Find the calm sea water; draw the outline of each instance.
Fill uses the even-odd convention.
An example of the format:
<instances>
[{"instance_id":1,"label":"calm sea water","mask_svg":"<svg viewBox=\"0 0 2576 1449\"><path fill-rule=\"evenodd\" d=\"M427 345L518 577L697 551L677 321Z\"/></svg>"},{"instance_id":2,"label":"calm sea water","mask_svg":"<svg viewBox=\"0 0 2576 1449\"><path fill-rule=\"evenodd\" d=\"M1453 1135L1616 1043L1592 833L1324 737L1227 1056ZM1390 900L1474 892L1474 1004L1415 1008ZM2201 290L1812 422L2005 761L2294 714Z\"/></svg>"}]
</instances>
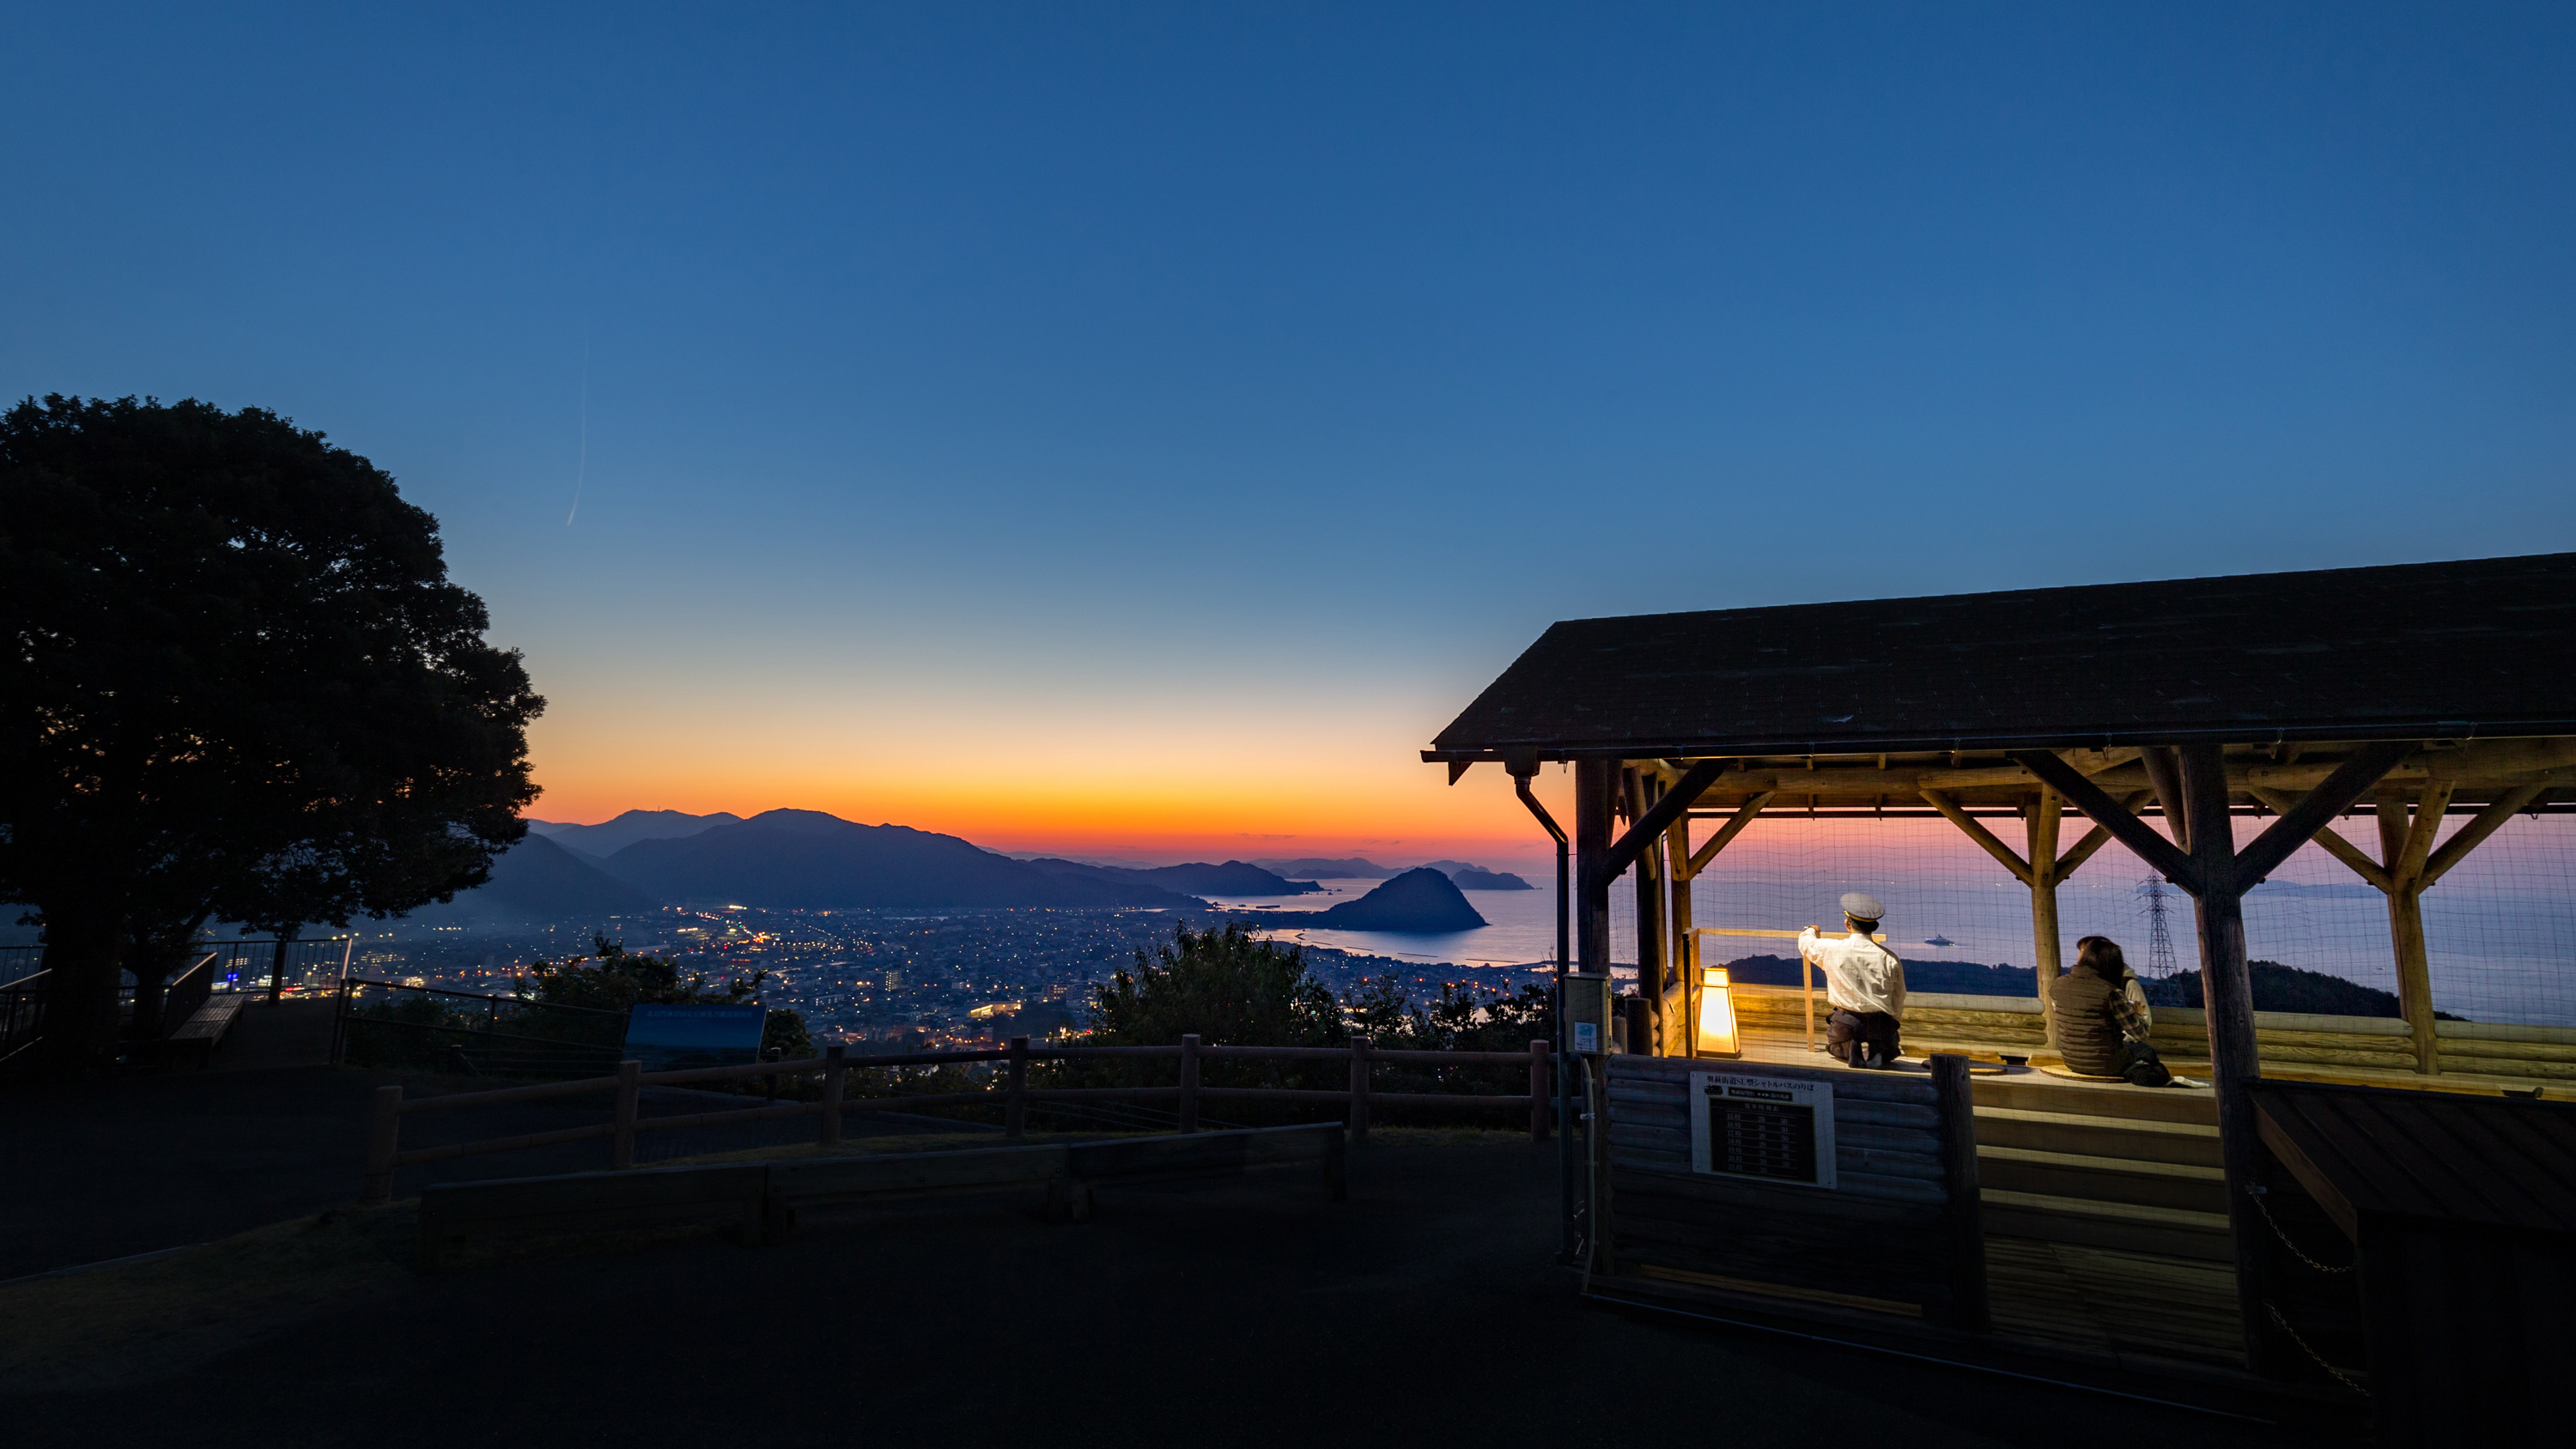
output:
<instances>
[{"instance_id":1,"label":"calm sea water","mask_svg":"<svg viewBox=\"0 0 2576 1449\"><path fill-rule=\"evenodd\" d=\"M1842 891L1863 890L1885 903L1890 943L1908 958L2029 966L2034 958L2027 890L1941 823L1890 822L1879 832L1795 820L1760 825L1693 885L1693 919L1702 926L1792 930L1808 924L1837 926ZM2576 1026L2576 816L2513 821L2423 898L2435 1005L2470 1020ZM2249 954L2393 992L2396 982L2385 902L2320 849L2308 845L2246 900ZM1282 939L1424 963L1495 969L1546 964L1555 950L1553 880L1533 876L1539 890L1467 894L1489 925L1478 930L1428 935L1298 928L1292 919L1363 895L1379 881L1329 880L1322 896L1231 899L1218 903L1288 916L1271 933ZM2098 933L2121 942L2133 966L2155 975L2155 902L2160 893L2171 969L2197 968L2192 902L2160 882L2126 849L2112 844L2060 889L2062 950L2071 956L2075 938ZM1635 961L1634 893L1625 880L1612 889L1613 961ZM1789 941L1721 940L1706 948L1711 962L1755 954L1789 955Z\"/></svg>"}]
</instances>

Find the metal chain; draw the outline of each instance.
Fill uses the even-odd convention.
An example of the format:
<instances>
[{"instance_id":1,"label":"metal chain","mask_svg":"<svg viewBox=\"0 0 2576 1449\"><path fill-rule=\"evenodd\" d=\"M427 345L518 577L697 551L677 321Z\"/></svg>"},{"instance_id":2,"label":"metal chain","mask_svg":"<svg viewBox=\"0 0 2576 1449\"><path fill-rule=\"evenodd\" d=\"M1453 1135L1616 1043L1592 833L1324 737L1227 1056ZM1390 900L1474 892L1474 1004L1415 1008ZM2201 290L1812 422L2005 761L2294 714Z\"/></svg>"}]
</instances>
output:
<instances>
[{"instance_id":1,"label":"metal chain","mask_svg":"<svg viewBox=\"0 0 2576 1449\"><path fill-rule=\"evenodd\" d=\"M2318 1366L2351 1391L2365 1398L2371 1397L2369 1391L2355 1380L2345 1371L2332 1364L2314 1350L2291 1326L2278 1308L2266 1299L2264 1305L2273 1323Z\"/></svg>"},{"instance_id":2,"label":"metal chain","mask_svg":"<svg viewBox=\"0 0 2576 1449\"><path fill-rule=\"evenodd\" d=\"M2357 1262L2340 1267L2331 1267L2323 1264L2308 1255L2293 1242L2269 1212L2266 1194L2257 1188L2248 1194L2267 1224L2282 1244L2300 1261L2313 1270L2328 1275L2339 1275L2353 1272L2359 1266Z\"/></svg>"}]
</instances>

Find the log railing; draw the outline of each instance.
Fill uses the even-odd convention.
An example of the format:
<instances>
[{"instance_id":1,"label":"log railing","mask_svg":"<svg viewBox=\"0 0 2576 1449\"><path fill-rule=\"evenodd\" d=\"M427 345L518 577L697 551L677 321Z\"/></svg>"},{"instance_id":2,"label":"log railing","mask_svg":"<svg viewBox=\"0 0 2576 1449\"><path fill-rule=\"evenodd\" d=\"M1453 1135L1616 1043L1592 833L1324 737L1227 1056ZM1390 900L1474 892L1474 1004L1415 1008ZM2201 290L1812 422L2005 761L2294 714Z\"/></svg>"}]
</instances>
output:
<instances>
[{"instance_id":1,"label":"log railing","mask_svg":"<svg viewBox=\"0 0 2576 1449\"><path fill-rule=\"evenodd\" d=\"M1364 1034L1345 1047L1204 1046L1194 1034L1175 1046L1033 1047L1022 1037L1002 1049L853 1057L840 1045L809 1059L645 1073L637 1061L623 1061L614 1076L409 1099L399 1084L377 1089L361 1200L372 1205L390 1200L394 1173L401 1167L468 1156L607 1138L611 1168L632 1167L637 1133L811 1115L819 1118L818 1142L838 1143L845 1112L996 1104L1002 1106L1006 1138L1023 1137L1030 1103L1112 1101L1174 1103L1181 1133L1196 1132L1202 1100L1305 1102L1342 1107L1354 1143L1366 1142L1371 1104L1527 1109L1532 1141L1546 1140L1552 1116L1550 1043L1532 1039L1526 1052L1378 1050ZM605 1091L615 1093L610 1122L409 1150L401 1146L402 1119L414 1113L525 1102ZM643 1086L677 1086L820 1074L821 1099L671 1116L642 1118L637 1109ZM999 1089L909 1095L847 1096L847 1074L854 1070L920 1067L977 1062L999 1063L1005 1068ZM1370 1083L1379 1065L1446 1067L1517 1066L1528 1070L1528 1093L1493 1095L1378 1091ZM1026 1072L1030 1061L1107 1061L1120 1059L1177 1059L1179 1080L1172 1086L1030 1088ZM1335 1089L1212 1087L1200 1085L1200 1064L1206 1060L1347 1062L1349 1086Z\"/></svg>"}]
</instances>

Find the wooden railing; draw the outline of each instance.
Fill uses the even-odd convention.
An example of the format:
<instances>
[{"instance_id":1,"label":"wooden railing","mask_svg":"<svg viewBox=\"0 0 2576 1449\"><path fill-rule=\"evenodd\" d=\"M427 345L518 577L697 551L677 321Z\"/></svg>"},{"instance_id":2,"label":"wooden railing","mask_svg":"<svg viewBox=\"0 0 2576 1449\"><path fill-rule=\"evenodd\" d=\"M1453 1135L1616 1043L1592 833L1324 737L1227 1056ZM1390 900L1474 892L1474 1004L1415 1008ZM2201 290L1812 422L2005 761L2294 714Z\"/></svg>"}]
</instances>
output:
<instances>
[{"instance_id":1,"label":"wooden railing","mask_svg":"<svg viewBox=\"0 0 2576 1449\"><path fill-rule=\"evenodd\" d=\"M401 1085L378 1088L361 1200L373 1205L390 1200L394 1173L403 1166L602 1138L610 1139L610 1167L632 1167L636 1134L810 1115L820 1117L819 1142L838 1143L845 1112L999 1104L1006 1138L1024 1137L1029 1104L1117 1101L1173 1102L1181 1133L1197 1132L1202 1100L1327 1103L1344 1109L1353 1143L1366 1141L1371 1104L1527 1109L1532 1141L1550 1135L1552 1054L1547 1040L1532 1040L1526 1052L1379 1050L1363 1034L1346 1047L1209 1046L1188 1035L1177 1046L1033 1047L1021 1037L1004 1049L852 1057L839 1045L811 1059L645 1073L637 1061L622 1061L613 1076L408 1100ZM615 1093L611 1121L543 1132L405 1150L401 1145L401 1119L418 1112L508 1104L603 1091ZM644 1119L638 1112L641 1088L808 1075L821 1074L821 1099ZM1006 1067L1001 1088L976 1091L857 1097L846 1096L850 1071L912 1068L972 1062L999 1062ZM1377 1091L1370 1085L1374 1068L1380 1064L1440 1067L1526 1066L1528 1093L1492 1095ZM1176 1057L1179 1077L1173 1086L1029 1088L1026 1074L1030 1061L1104 1061ZM1345 1061L1349 1071L1347 1088L1319 1089L1202 1086L1200 1066L1205 1061Z\"/></svg>"}]
</instances>

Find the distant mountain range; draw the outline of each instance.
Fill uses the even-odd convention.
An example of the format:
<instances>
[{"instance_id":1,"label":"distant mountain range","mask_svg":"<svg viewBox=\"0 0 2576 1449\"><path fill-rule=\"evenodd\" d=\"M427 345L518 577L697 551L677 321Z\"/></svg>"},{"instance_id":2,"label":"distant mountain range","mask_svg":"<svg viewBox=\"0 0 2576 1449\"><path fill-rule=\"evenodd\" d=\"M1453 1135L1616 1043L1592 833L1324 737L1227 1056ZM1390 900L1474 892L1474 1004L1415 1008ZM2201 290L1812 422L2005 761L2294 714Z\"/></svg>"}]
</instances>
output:
<instances>
[{"instance_id":1,"label":"distant mountain range","mask_svg":"<svg viewBox=\"0 0 2576 1449\"><path fill-rule=\"evenodd\" d=\"M492 861L490 880L483 886L460 894L450 904L427 907L412 914L414 919L431 923L452 919L475 921L546 921L651 914L662 904L653 896L605 872L598 862L532 830L520 843Z\"/></svg>"},{"instance_id":2,"label":"distant mountain range","mask_svg":"<svg viewBox=\"0 0 2576 1449\"><path fill-rule=\"evenodd\" d=\"M1116 880L1092 868L1072 867L1072 873L1055 873L981 849L962 839L897 825L864 826L821 812L780 809L671 838L646 838L622 847L601 864L608 873L663 900L735 903L777 908L1042 906L1066 908L1142 907L1204 910L1205 903L1182 893L1140 882Z\"/></svg>"},{"instance_id":3,"label":"distant mountain range","mask_svg":"<svg viewBox=\"0 0 2576 1449\"><path fill-rule=\"evenodd\" d=\"M1364 858L1305 858L1257 860L1249 863L1279 876L1295 879L1390 879L1403 873L1408 868L1384 866ZM1461 890L1528 890L1534 888L1524 879L1508 872L1490 872L1464 861L1443 860L1427 862L1424 867L1442 872Z\"/></svg>"},{"instance_id":4,"label":"distant mountain range","mask_svg":"<svg viewBox=\"0 0 2576 1449\"><path fill-rule=\"evenodd\" d=\"M594 825L569 824L529 820L530 833L548 837L558 844L595 859L603 859L640 840L685 838L718 825L740 823L743 818L728 811L705 815L692 815L674 810L638 810L629 810L608 821Z\"/></svg>"},{"instance_id":5,"label":"distant mountain range","mask_svg":"<svg viewBox=\"0 0 2576 1449\"><path fill-rule=\"evenodd\" d=\"M779 809L750 817L638 810L596 826L532 822L527 838L495 861L490 883L416 915L425 920L558 920L651 912L664 904L719 903L781 908L908 907L1005 907L1206 909L1206 902L1173 886L1202 878L1232 882L1224 888L1251 895L1253 883L1279 894L1297 893L1290 884L1240 863L1125 872L1056 861L1054 870L982 850L963 839L894 825L865 826L819 812ZM589 852L599 846L615 846L604 857Z\"/></svg>"},{"instance_id":6,"label":"distant mountain range","mask_svg":"<svg viewBox=\"0 0 2576 1449\"><path fill-rule=\"evenodd\" d=\"M1359 898L1312 914L1293 918L1297 925L1334 929L1431 934L1483 928L1488 923L1464 898L1455 882L1439 870L1423 867L1398 874Z\"/></svg>"},{"instance_id":7,"label":"distant mountain range","mask_svg":"<svg viewBox=\"0 0 2576 1449\"><path fill-rule=\"evenodd\" d=\"M745 818L724 811L701 816L675 810L632 810L591 825L531 820L528 838L496 861L491 883L434 912L469 919L564 919L642 913L667 903L727 903L779 908L907 907L1208 908L1203 896L1242 898L1317 893L1317 878L1374 879L1388 884L1315 916L1311 923L1353 929L1439 931L1485 925L1459 890L1529 890L1521 877L1447 859L1405 872L1361 858L1204 862L1155 867L1056 857L1017 858L981 849L956 837L894 825L862 825L821 812L780 809ZM1388 888L1426 874L1438 878L1438 891L1419 879L1394 892Z\"/></svg>"}]
</instances>

